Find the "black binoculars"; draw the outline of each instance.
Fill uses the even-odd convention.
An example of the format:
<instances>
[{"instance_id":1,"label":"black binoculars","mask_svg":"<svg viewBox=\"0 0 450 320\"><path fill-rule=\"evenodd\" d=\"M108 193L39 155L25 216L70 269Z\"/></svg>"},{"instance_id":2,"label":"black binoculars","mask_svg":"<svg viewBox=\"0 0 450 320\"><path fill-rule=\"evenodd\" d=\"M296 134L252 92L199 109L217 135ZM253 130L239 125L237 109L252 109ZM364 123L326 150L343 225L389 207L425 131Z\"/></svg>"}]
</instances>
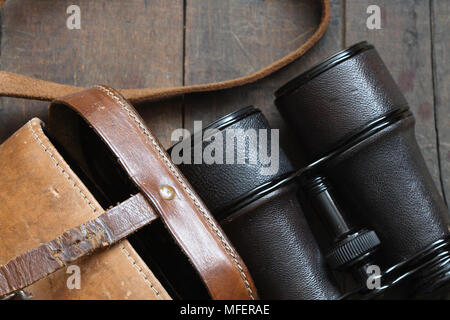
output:
<instances>
[{"instance_id":1,"label":"black binoculars","mask_svg":"<svg viewBox=\"0 0 450 320\"><path fill-rule=\"evenodd\" d=\"M297 133L299 147L309 162L304 168L295 168L279 145L278 131L271 129L263 114L255 107L247 107L224 117L172 147L169 153L221 225L249 268L262 299L347 299L447 297L450 290L450 252L448 210L433 182L413 134L415 121L406 101L373 46L364 41L338 53L286 84L276 92L275 104L286 121Z\"/></svg>"}]
</instances>

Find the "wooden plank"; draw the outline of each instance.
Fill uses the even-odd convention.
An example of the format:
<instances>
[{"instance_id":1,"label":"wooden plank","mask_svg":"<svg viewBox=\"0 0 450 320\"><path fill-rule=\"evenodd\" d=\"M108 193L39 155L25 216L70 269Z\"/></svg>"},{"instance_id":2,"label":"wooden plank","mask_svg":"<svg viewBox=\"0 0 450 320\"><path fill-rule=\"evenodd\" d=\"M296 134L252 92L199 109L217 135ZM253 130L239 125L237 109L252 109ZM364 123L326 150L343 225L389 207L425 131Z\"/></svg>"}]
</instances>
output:
<instances>
[{"instance_id":1,"label":"wooden plank","mask_svg":"<svg viewBox=\"0 0 450 320\"><path fill-rule=\"evenodd\" d=\"M416 136L428 166L436 184L440 188L434 111L430 35L431 37L429 0L420 1L400 0L395 1L381 0L363 0L359 1L346 1L346 46L366 39L375 46L402 91L405 95L416 118ZM366 22L368 15L366 11L369 5L377 5L381 8L382 22L381 29L367 29Z\"/></svg>"},{"instance_id":2,"label":"wooden plank","mask_svg":"<svg viewBox=\"0 0 450 320\"><path fill-rule=\"evenodd\" d=\"M450 97L450 91L449 87L450 79L450 69L449 65L450 57L450 35L449 31L450 1L440 1L432 0L432 36L433 55L434 61L433 65L434 83L435 105L439 143L438 147L440 156L441 182L447 202L450 200L450 109L449 105Z\"/></svg>"},{"instance_id":3,"label":"wooden plank","mask_svg":"<svg viewBox=\"0 0 450 320\"><path fill-rule=\"evenodd\" d=\"M7 2L1 11L1 21L2 33L0 67L5 70L62 83L85 86L101 83L116 87L126 88L155 86L160 87L181 85L183 80L182 74L183 62L183 1L147 0L134 0L125 2L118 0L87 0L78 2L81 12L81 30L69 30L66 26L67 8L74 1L64 0L57 1L47 0L15 0ZM2 141L29 119L36 116L44 120L47 118L47 103L7 98L2 98L0 102L0 141ZM151 128L167 147L172 129L181 127L181 99L138 106Z\"/></svg>"},{"instance_id":4,"label":"wooden plank","mask_svg":"<svg viewBox=\"0 0 450 320\"><path fill-rule=\"evenodd\" d=\"M284 56L301 45L314 31L320 20L320 2L313 0L261 1L253 0L207 1L195 0L186 0L186 28L185 85L232 79L253 72ZM266 79L244 87L203 94L193 94L185 97L185 128L192 130L193 120L202 120L204 125L226 114L251 104L261 109L268 119L273 128L280 128L281 145L297 165L303 161L291 129L287 127L273 104L273 94L282 84L341 48L342 44L342 2L334 0L332 4L332 19L330 27L323 39L301 59Z\"/></svg>"}]
</instances>

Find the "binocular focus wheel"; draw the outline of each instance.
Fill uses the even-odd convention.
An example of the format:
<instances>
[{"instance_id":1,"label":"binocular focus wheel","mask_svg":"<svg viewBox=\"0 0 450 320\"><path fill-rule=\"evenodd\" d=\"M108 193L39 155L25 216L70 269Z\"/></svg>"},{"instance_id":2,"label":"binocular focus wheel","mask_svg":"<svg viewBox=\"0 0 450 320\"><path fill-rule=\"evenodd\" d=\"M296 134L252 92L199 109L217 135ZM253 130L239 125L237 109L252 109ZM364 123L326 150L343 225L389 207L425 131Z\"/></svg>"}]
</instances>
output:
<instances>
[{"instance_id":1,"label":"binocular focus wheel","mask_svg":"<svg viewBox=\"0 0 450 320\"><path fill-rule=\"evenodd\" d=\"M347 264L352 262L357 259L372 251L380 244L380 240L375 232L370 230L364 230L359 233L352 235L340 242L328 253L326 257L329 264L333 269L337 269Z\"/></svg>"}]
</instances>

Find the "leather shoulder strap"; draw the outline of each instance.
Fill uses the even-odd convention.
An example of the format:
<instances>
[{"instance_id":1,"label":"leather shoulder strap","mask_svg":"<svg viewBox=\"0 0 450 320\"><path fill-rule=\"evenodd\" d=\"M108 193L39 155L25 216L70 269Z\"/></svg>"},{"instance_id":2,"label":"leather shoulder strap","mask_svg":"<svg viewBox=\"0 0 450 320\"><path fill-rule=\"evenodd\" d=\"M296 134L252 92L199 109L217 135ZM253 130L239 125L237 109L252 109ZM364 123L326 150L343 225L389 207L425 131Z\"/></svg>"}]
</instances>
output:
<instances>
[{"instance_id":1,"label":"leather shoulder strap","mask_svg":"<svg viewBox=\"0 0 450 320\"><path fill-rule=\"evenodd\" d=\"M257 297L255 287L245 265L210 213L159 143L130 104L114 90L104 86L95 87L54 101L50 108L50 118L54 117L59 108L69 107L76 111L93 129L113 153L124 170L149 201L162 219L170 233L194 266L214 299L253 299Z\"/></svg>"},{"instance_id":2,"label":"leather shoulder strap","mask_svg":"<svg viewBox=\"0 0 450 320\"><path fill-rule=\"evenodd\" d=\"M119 90L120 93L131 102L159 100L175 96L193 92L200 92L213 91L236 87L251 83L264 78L294 61L306 53L324 34L328 27L330 19L330 5L329 0L320 0L322 5L322 14L321 21L313 35L301 46L284 57L256 72L239 78L225 81L197 85L158 89L150 88L127 89ZM46 81L4 71L0 71L0 96L6 96L39 100L51 100L83 90L83 88ZM0 7L4 3L0 0Z\"/></svg>"}]
</instances>

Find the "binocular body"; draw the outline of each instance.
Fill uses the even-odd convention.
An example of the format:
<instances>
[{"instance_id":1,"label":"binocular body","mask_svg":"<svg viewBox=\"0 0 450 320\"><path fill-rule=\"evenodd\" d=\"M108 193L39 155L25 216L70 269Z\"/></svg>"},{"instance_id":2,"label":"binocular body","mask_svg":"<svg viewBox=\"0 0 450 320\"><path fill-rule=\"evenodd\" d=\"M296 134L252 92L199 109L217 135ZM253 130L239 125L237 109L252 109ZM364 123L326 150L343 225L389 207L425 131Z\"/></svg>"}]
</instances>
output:
<instances>
[{"instance_id":1,"label":"binocular body","mask_svg":"<svg viewBox=\"0 0 450 320\"><path fill-rule=\"evenodd\" d=\"M448 237L448 210L432 179L416 141L414 130L415 121L406 101L374 47L364 41L339 53L282 87L276 94L276 105L286 121L296 130L300 144L306 156L313 162L321 162L316 169L326 176L339 194L339 199L348 206L346 212L347 219L357 225L374 229L381 242L377 262L383 270L411 259L420 252L427 252L428 247ZM436 282L449 270L448 253L443 252L446 259L438 262L443 265L434 269Z\"/></svg>"},{"instance_id":2,"label":"binocular body","mask_svg":"<svg viewBox=\"0 0 450 320\"><path fill-rule=\"evenodd\" d=\"M200 132L194 133L194 139L188 139L174 146L169 152L173 159L177 154L189 152L190 158L184 163L180 164L179 168L199 194L220 224L244 260L258 286L259 295L263 299L337 299L340 294L327 269L325 260L305 218L297 197L298 186L292 177L295 172L294 168L283 151L279 148L277 139L272 136L272 131L266 119L257 108L248 107L217 120ZM215 152L223 154L223 160L213 164L194 163L195 151L198 147L192 140L197 140L201 151L207 150L218 141L224 142L217 145ZM274 154L278 152L278 168L267 174L262 174L267 167L262 160L262 153L270 154L274 161ZM240 139L230 139L226 137L239 131ZM249 160L253 155L259 155L251 164ZM203 139L196 139L195 135L201 135ZM232 160L235 164L230 164L230 153ZM239 164L239 158L246 160Z\"/></svg>"},{"instance_id":3,"label":"binocular body","mask_svg":"<svg viewBox=\"0 0 450 320\"><path fill-rule=\"evenodd\" d=\"M415 121L406 101L373 46L363 42L339 53L291 81L277 91L275 103L282 115L297 133L299 146L308 160L308 165L303 168L294 168L271 134L260 135L262 131L273 131L260 111L252 107L245 108L216 121L203 130L202 138L197 140L197 145L189 139L174 146L171 151L190 150L188 156L184 155L190 162L178 166L217 218L250 269L261 297L269 299L335 299L349 297L369 298L378 297L402 283L405 287L402 297L418 297L446 287L450 276L450 261L448 219L448 210L432 180L415 138L414 129ZM212 146L226 160L230 153L238 162L232 166L222 161L207 164L194 162L195 149L211 150ZM311 215L304 212L312 209L320 219L323 227L331 231L325 241L312 229ZM253 155L261 155L261 150L273 155L278 154L279 164L274 172L262 174L268 163ZM335 275L341 271L349 271L355 276L356 284L349 293ZM374 265L381 271L379 287L367 288L367 282ZM229 130L238 130L237 139L226 139ZM243 162L239 163L239 151L244 152ZM257 133L256 137L247 133L249 129Z\"/></svg>"}]
</instances>

